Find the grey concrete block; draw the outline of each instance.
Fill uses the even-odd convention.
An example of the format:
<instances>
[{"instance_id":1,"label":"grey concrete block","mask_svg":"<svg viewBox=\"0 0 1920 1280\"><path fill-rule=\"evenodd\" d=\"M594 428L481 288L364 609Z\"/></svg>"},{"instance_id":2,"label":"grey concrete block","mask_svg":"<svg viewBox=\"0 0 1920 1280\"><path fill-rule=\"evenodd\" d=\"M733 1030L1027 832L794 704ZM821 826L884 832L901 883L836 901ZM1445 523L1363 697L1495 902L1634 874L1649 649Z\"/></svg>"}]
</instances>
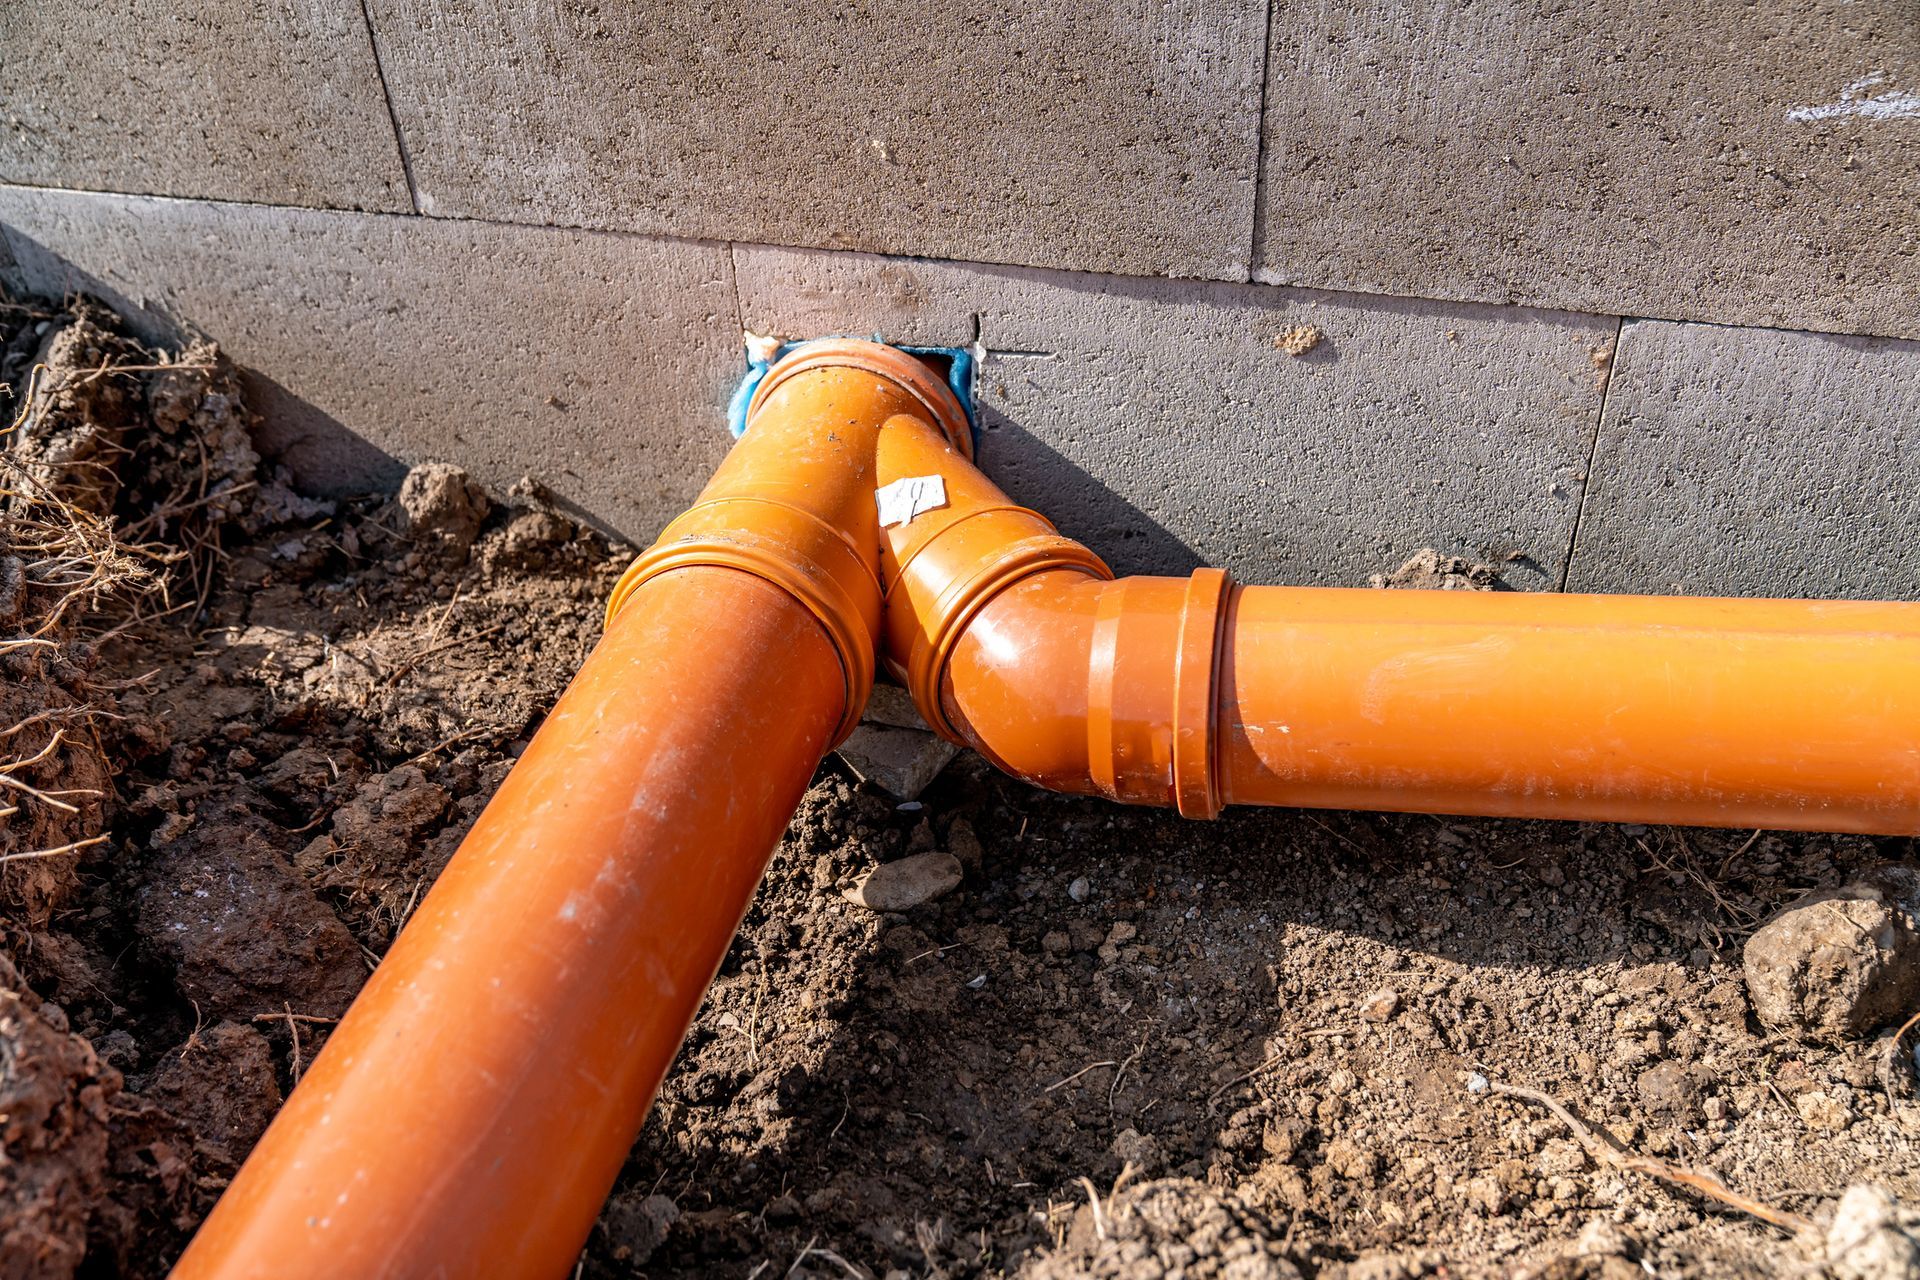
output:
<instances>
[{"instance_id":1,"label":"grey concrete block","mask_svg":"<svg viewBox=\"0 0 1920 1280\"><path fill-rule=\"evenodd\" d=\"M872 783L897 799L905 801L916 799L958 753L958 747L927 730L896 727L877 723L861 723L836 752L861 780Z\"/></svg>"},{"instance_id":2,"label":"grey concrete block","mask_svg":"<svg viewBox=\"0 0 1920 1280\"><path fill-rule=\"evenodd\" d=\"M688 504L725 451L724 405L744 366L725 247L591 232L0 188L0 219L27 283L38 291L99 293L154 337L190 328L215 339L251 373L269 433L264 443L310 484L339 492L396 480L406 464L426 459L454 460L496 488L531 473L579 511L639 542Z\"/></svg>"},{"instance_id":3,"label":"grey concrete block","mask_svg":"<svg viewBox=\"0 0 1920 1280\"><path fill-rule=\"evenodd\" d=\"M866 723L931 732L906 689L897 685L877 681L873 687L862 719Z\"/></svg>"},{"instance_id":4,"label":"grey concrete block","mask_svg":"<svg viewBox=\"0 0 1920 1280\"><path fill-rule=\"evenodd\" d=\"M901 801L915 800L959 752L959 747L935 735L918 712L908 692L895 684L875 683L861 722L847 740L837 748L837 753L862 781L870 782Z\"/></svg>"},{"instance_id":5,"label":"grey concrete block","mask_svg":"<svg viewBox=\"0 0 1920 1280\"><path fill-rule=\"evenodd\" d=\"M734 255L743 316L751 329L799 337L837 331L940 344L983 340L981 463L1005 489L1096 549L1120 572L1184 573L1200 563L1224 564L1245 581L1359 585L1424 545L1506 563L1508 581L1526 589L1558 586L1598 417L1599 374L1616 329L1615 321L1540 311L1229 285L1088 276L741 246ZM1296 325L1318 326L1323 337L1303 356L1288 355L1275 342Z\"/></svg>"},{"instance_id":6,"label":"grey concrete block","mask_svg":"<svg viewBox=\"0 0 1920 1280\"><path fill-rule=\"evenodd\" d=\"M1010 0L965 5L815 6L720 0L696 4L588 5L462 0L370 0L393 98L409 148L422 209L430 213L1140 273L1245 279L1251 237L1265 12L1261 0L1084 0L1038 6Z\"/></svg>"},{"instance_id":7,"label":"grey concrete block","mask_svg":"<svg viewBox=\"0 0 1920 1280\"><path fill-rule=\"evenodd\" d=\"M1627 324L1607 402L1568 586L1576 590L1790 597L1920 599L1920 342L1655 322Z\"/></svg>"},{"instance_id":8,"label":"grey concrete block","mask_svg":"<svg viewBox=\"0 0 1920 1280\"><path fill-rule=\"evenodd\" d=\"M410 210L411 201L366 22L358 0L307 0L278 4L257 0L100 0L84 4L17 0L0 6L0 62L5 68L0 126L0 182L358 209Z\"/></svg>"},{"instance_id":9,"label":"grey concrete block","mask_svg":"<svg viewBox=\"0 0 1920 1280\"><path fill-rule=\"evenodd\" d=\"M1256 278L1270 282L1554 306L1608 313L1917 337L1920 326L1920 25L1904 0L1742 5L1693 0L1677 4L1542 5L1503 0L1402 0L1369 6L1275 0L1264 127L1263 200Z\"/></svg>"}]
</instances>

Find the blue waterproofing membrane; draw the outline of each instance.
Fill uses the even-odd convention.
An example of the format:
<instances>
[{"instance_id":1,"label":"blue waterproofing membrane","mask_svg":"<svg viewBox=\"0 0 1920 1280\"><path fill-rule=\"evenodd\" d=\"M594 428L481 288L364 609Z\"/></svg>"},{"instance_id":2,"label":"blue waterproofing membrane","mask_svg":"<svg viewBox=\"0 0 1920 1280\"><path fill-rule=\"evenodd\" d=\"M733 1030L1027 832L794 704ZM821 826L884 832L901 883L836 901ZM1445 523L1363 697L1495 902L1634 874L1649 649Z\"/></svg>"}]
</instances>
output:
<instances>
[{"instance_id":1,"label":"blue waterproofing membrane","mask_svg":"<svg viewBox=\"0 0 1920 1280\"><path fill-rule=\"evenodd\" d=\"M911 355L941 357L947 361L949 384L965 412L970 433L977 437L974 401L974 380L977 364L975 351L968 348L918 346L890 344ZM770 360L755 359L750 346L747 350L748 368L730 402L727 413L728 430L736 440L745 434L747 412L758 385L773 363L806 343L788 342L781 345ZM868 340L882 342L877 335Z\"/></svg>"}]
</instances>

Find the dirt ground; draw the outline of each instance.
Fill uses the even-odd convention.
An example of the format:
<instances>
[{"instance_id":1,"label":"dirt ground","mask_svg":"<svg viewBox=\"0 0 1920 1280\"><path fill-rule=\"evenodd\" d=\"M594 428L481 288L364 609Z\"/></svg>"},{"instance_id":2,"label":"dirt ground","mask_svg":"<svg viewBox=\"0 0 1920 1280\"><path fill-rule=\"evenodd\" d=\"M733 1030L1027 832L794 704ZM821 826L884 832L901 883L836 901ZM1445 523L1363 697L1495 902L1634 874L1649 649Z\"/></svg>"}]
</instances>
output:
<instances>
[{"instance_id":1,"label":"dirt ground","mask_svg":"<svg viewBox=\"0 0 1920 1280\"><path fill-rule=\"evenodd\" d=\"M1060 797L1000 777L963 753L916 803L860 787L839 764L825 764L769 874L581 1260L583 1277L1920 1276L1900 1211L1857 1183L1920 1205L1911 1053L1876 1023L1817 1042L1755 1018L1742 947L1760 924L1803 894L1916 859L1912 840L1321 812L1235 811L1214 823ZM18 974L0 970L0 1274L152 1277L164 1272L468 828L598 634L601 602L633 548L610 545L524 485L484 495L450 467L417 469L400 495L304 500L231 435L247 422L237 383L212 352L118 347L105 317L27 394L72 313L47 303L3 313L16 457L118 529L125 570L43 632L59 643L0 650L8 724L65 707L68 729L40 763L1 775L68 802L72 813L28 795L0 825L9 852L5 945ZM843 891L875 864L937 848L964 869L958 888L904 914L864 908ZM1796 1233L1634 1168L1635 1155L1707 1172L1810 1226ZM18 483L5 547L42 598L0 613L21 634L71 587L33 577ZM0 740L9 760L54 742L53 719ZM1486 586L1486 570L1427 562L1421 573ZM1551 709L1552 690L1488 688Z\"/></svg>"}]
</instances>

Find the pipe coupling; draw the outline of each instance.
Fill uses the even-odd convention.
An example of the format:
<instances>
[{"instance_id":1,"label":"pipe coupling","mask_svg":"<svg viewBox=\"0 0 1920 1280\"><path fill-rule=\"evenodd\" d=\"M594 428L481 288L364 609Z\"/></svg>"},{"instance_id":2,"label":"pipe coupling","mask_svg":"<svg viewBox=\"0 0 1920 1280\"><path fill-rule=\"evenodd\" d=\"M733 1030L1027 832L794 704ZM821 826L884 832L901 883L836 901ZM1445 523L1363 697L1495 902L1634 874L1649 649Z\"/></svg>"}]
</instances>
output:
<instances>
[{"instance_id":1,"label":"pipe coupling","mask_svg":"<svg viewBox=\"0 0 1920 1280\"><path fill-rule=\"evenodd\" d=\"M1188 818L1215 818L1224 804L1219 765L1218 709L1224 645L1235 590L1225 571L1202 567L1187 578L1126 578L1105 585L1096 606L1088 681L1087 749L1092 781L1099 793L1123 802L1174 807Z\"/></svg>"},{"instance_id":2,"label":"pipe coupling","mask_svg":"<svg viewBox=\"0 0 1920 1280\"><path fill-rule=\"evenodd\" d=\"M863 554L842 530L797 505L766 496L725 496L701 502L666 527L658 540L627 569L609 597L608 626L645 583L658 575L695 566L722 567L748 573L781 588L812 613L824 628L841 662L846 691L846 706L833 740L837 746L856 728L871 693L875 670L873 638L879 630L879 588L869 555Z\"/></svg>"}]
</instances>

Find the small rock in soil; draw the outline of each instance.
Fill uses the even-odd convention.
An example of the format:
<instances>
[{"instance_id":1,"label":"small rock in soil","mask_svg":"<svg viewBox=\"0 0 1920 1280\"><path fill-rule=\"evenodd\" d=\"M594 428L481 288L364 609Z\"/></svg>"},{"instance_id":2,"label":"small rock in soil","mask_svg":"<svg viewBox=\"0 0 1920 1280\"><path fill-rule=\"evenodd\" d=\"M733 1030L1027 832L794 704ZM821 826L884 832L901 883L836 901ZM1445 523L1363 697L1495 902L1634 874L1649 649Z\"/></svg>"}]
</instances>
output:
<instances>
[{"instance_id":1,"label":"small rock in soil","mask_svg":"<svg viewBox=\"0 0 1920 1280\"><path fill-rule=\"evenodd\" d=\"M94 1203L103 1194L108 1160L110 1103L121 1087L119 1073L99 1062L88 1041L67 1031L64 1015L54 1006L44 1005L26 988L11 964L0 958L0 1143L6 1155L0 1163L0 1276L70 1277L81 1262Z\"/></svg>"},{"instance_id":2,"label":"small rock in soil","mask_svg":"<svg viewBox=\"0 0 1920 1280\"><path fill-rule=\"evenodd\" d=\"M1836 1132L1846 1129L1852 1122L1852 1113L1845 1101L1823 1090L1811 1090L1800 1095L1795 1100L1795 1107L1802 1121L1811 1129Z\"/></svg>"},{"instance_id":3,"label":"small rock in soil","mask_svg":"<svg viewBox=\"0 0 1920 1280\"><path fill-rule=\"evenodd\" d=\"M277 1012L289 1006L297 1013L330 1017L341 1016L367 976L355 940L335 914L257 832L239 824L201 822L182 840L160 851L139 894L138 930L147 947L172 966L179 991L209 1017L249 1022L255 1014Z\"/></svg>"},{"instance_id":4,"label":"small rock in soil","mask_svg":"<svg viewBox=\"0 0 1920 1280\"><path fill-rule=\"evenodd\" d=\"M1325 1158L1327 1166L1338 1176L1357 1182L1371 1179L1378 1169L1378 1157L1374 1152L1348 1138L1334 1138L1326 1147Z\"/></svg>"},{"instance_id":5,"label":"small rock in soil","mask_svg":"<svg viewBox=\"0 0 1920 1280\"><path fill-rule=\"evenodd\" d=\"M838 755L862 781L871 783L897 799L910 802L920 795L958 753L958 747L928 731L864 722L837 749Z\"/></svg>"},{"instance_id":6,"label":"small rock in soil","mask_svg":"<svg viewBox=\"0 0 1920 1280\"><path fill-rule=\"evenodd\" d=\"M964 818L954 819L949 829L947 839L948 848L967 871L979 871L984 864L985 854L984 847L971 822Z\"/></svg>"},{"instance_id":7,"label":"small rock in soil","mask_svg":"<svg viewBox=\"0 0 1920 1280\"><path fill-rule=\"evenodd\" d=\"M197 1032L184 1047L168 1055L142 1094L164 1108L206 1141L220 1145L224 1154L237 1165L260 1137L283 1101L276 1075L272 1050L265 1037L251 1026L222 1022Z\"/></svg>"},{"instance_id":8,"label":"small rock in soil","mask_svg":"<svg viewBox=\"0 0 1920 1280\"><path fill-rule=\"evenodd\" d=\"M1536 1264L1511 1272L1513 1280L1642 1280L1647 1273L1634 1259L1634 1245L1618 1225L1605 1219L1595 1219L1587 1224L1570 1248Z\"/></svg>"},{"instance_id":9,"label":"small rock in soil","mask_svg":"<svg viewBox=\"0 0 1920 1280\"><path fill-rule=\"evenodd\" d=\"M940 899L958 886L963 878L959 860L946 852L930 851L882 864L855 886L845 891L847 899L876 912L904 911Z\"/></svg>"},{"instance_id":10,"label":"small rock in soil","mask_svg":"<svg viewBox=\"0 0 1920 1280\"><path fill-rule=\"evenodd\" d=\"M1399 993L1391 989L1380 989L1367 996L1359 1005L1360 1016L1369 1022L1382 1023L1389 1021L1398 1011L1401 1001Z\"/></svg>"},{"instance_id":11,"label":"small rock in soil","mask_svg":"<svg viewBox=\"0 0 1920 1280\"><path fill-rule=\"evenodd\" d=\"M1907 1015L1920 1003L1920 870L1887 864L1838 889L1812 893L1787 907L1749 938L1744 951L1745 976L1755 1013L1762 1022L1812 1040L1837 1044Z\"/></svg>"},{"instance_id":12,"label":"small rock in soil","mask_svg":"<svg viewBox=\"0 0 1920 1280\"><path fill-rule=\"evenodd\" d=\"M1868 1185L1854 1185L1842 1196L1827 1234L1826 1249L1829 1271L1834 1280L1920 1280L1920 1214L1905 1210L1883 1189Z\"/></svg>"},{"instance_id":13,"label":"small rock in soil","mask_svg":"<svg viewBox=\"0 0 1920 1280\"><path fill-rule=\"evenodd\" d=\"M1655 1064L1639 1074L1637 1089L1643 1104L1651 1113L1669 1122L1685 1126L1697 1123L1701 1115L1705 1093L1703 1083L1698 1073L1679 1061L1667 1060Z\"/></svg>"},{"instance_id":14,"label":"small rock in soil","mask_svg":"<svg viewBox=\"0 0 1920 1280\"><path fill-rule=\"evenodd\" d=\"M448 463L430 462L413 467L404 479L397 499L406 517L407 531L423 542L436 542L451 555L463 558L472 545L490 507L485 491L462 470Z\"/></svg>"},{"instance_id":15,"label":"small rock in soil","mask_svg":"<svg viewBox=\"0 0 1920 1280\"><path fill-rule=\"evenodd\" d=\"M1165 1164L1165 1155L1160 1143L1151 1135L1144 1135L1132 1128L1126 1128L1116 1135L1110 1146L1111 1153L1123 1168L1130 1165L1135 1173L1150 1176L1157 1174Z\"/></svg>"},{"instance_id":16,"label":"small rock in soil","mask_svg":"<svg viewBox=\"0 0 1920 1280\"><path fill-rule=\"evenodd\" d=\"M1617 1223L1605 1218L1595 1218L1588 1222L1575 1241L1575 1253L1579 1256L1632 1258L1639 1252L1637 1242Z\"/></svg>"},{"instance_id":17,"label":"small rock in soil","mask_svg":"<svg viewBox=\"0 0 1920 1280\"><path fill-rule=\"evenodd\" d=\"M638 1266L645 1263L655 1250L665 1241L672 1226L679 1218L677 1206L666 1195L652 1194L643 1196L626 1193L615 1195L607 1204L600 1220L608 1238L611 1254L615 1260Z\"/></svg>"}]
</instances>

